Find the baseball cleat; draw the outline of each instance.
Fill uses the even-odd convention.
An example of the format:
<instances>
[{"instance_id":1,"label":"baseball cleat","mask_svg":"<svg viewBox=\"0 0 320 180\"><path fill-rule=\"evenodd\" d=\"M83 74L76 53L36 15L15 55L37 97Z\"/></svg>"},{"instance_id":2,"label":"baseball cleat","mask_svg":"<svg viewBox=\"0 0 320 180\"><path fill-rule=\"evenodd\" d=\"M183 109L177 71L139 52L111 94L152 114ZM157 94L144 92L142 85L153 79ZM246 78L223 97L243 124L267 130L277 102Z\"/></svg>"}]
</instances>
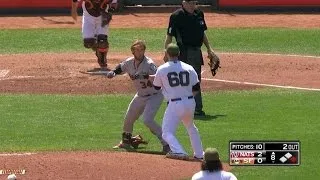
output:
<instances>
[{"instance_id":1,"label":"baseball cleat","mask_svg":"<svg viewBox=\"0 0 320 180\"><path fill-rule=\"evenodd\" d=\"M195 156L193 158L194 161L200 161L200 162L204 160L203 158L199 158Z\"/></svg>"},{"instance_id":2,"label":"baseball cleat","mask_svg":"<svg viewBox=\"0 0 320 180\"><path fill-rule=\"evenodd\" d=\"M106 66L102 66L104 67L100 67L100 71L110 71L111 69Z\"/></svg>"},{"instance_id":3,"label":"baseball cleat","mask_svg":"<svg viewBox=\"0 0 320 180\"><path fill-rule=\"evenodd\" d=\"M202 110L197 110L194 112L194 116L203 117L206 115L204 111Z\"/></svg>"},{"instance_id":4,"label":"baseball cleat","mask_svg":"<svg viewBox=\"0 0 320 180\"><path fill-rule=\"evenodd\" d=\"M162 153L165 154L169 153L171 150L169 145L165 145L164 147L163 145Z\"/></svg>"},{"instance_id":5,"label":"baseball cleat","mask_svg":"<svg viewBox=\"0 0 320 180\"><path fill-rule=\"evenodd\" d=\"M187 154L181 153L175 153L171 151L166 154L166 158L174 159L183 160L189 160L189 156Z\"/></svg>"}]
</instances>

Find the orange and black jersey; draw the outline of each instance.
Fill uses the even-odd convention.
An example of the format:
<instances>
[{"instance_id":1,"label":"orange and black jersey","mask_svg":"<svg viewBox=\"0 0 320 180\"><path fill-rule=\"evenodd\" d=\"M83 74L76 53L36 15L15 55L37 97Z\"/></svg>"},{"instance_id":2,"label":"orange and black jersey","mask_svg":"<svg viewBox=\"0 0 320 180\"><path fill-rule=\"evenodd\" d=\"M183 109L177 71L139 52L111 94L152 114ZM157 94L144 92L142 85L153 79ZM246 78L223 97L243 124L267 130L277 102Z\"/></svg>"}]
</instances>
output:
<instances>
[{"instance_id":1,"label":"orange and black jersey","mask_svg":"<svg viewBox=\"0 0 320 180\"><path fill-rule=\"evenodd\" d=\"M108 4L111 3L111 0L83 0L79 2L85 3L85 7L88 13L92 16L96 17L100 16L103 11L104 13L106 9ZM73 0L73 2L75 2L78 0Z\"/></svg>"}]
</instances>

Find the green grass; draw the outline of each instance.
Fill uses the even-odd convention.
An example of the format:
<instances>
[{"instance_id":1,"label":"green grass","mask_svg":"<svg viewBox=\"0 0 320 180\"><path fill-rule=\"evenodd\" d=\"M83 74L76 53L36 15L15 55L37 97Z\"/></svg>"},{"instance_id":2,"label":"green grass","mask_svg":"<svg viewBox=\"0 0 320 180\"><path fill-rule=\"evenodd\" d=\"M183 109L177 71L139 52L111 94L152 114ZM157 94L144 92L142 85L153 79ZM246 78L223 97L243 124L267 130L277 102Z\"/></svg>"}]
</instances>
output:
<instances>
[{"instance_id":1,"label":"green grass","mask_svg":"<svg viewBox=\"0 0 320 180\"><path fill-rule=\"evenodd\" d=\"M320 37L320 29L298 29L276 28L214 28L207 31L208 37L214 49L220 52L253 52L276 53L296 54L315 55L320 56ZM0 54L9 53L23 53L46 52L53 52L86 51L82 44L81 29L15 29L5 30L0 31L1 46L0 50ZM146 39L148 51L162 51L166 29L118 29L112 28L110 31L110 37L109 39L111 46L110 50L118 52L128 51L133 40L136 39Z\"/></svg>"},{"instance_id":2,"label":"green grass","mask_svg":"<svg viewBox=\"0 0 320 180\"><path fill-rule=\"evenodd\" d=\"M320 114L319 110L320 104L320 92L313 92L267 89L268 90L204 93L204 100L205 108L210 116L204 119L195 122L200 131L204 147L215 147L219 149L223 161L228 162L228 141L234 140L301 140L301 165L297 167L235 167L232 171L241 179L315 179L320 175L317 170L319 166L318 149L320 133L320 125L318 121ZM131 95L72 96L68 95L0 95L0 112L1 116L0 137L0 142L5 142L0 145L0 152L80 150L110 150L119 140L126 108L131 99ZM161 146L157 139L146 129L140 119L135 125L134 134L141 134L151 142L144 150L159 151ZM177 135L188 152L191 153L191 146L185 129L181 125L178 129ZM158 122L164 114L165 105L164 103L157 115Z\"/></svg>"},{"instance_id":3,"label":"green grass","mask_svg":"<svg viewBox=\"0 0 320 180\"><path fill-rule=\"evenodd\" d=\"M317 169L320 165L318 153L320 130L319 118L320 96L319 92L315 92L270 89L251 91L233 91L204 93L204 103L206 112L212 116L196 121L205 147L215 147L219 149L223 161L228 162L228 141L233 140L301 140L301 165L297 167L236 167L231 170L240 179L266 179L270 180L285 179L317 179L320 175ZM111 150L111 147L119 141L125 112L132 95L126 95L73 96L67 95L20 95L0 94L0 152L50 151L97 150ZM257 52L313 55L320 56L320 37L320 29L252 28L216 28L206 31L211 43L218 52ZM24 29L9 30L1 29L0 34L0 54L47 52L82 52L89 51L82 47L81 29ZM147 41L148 51L162 51L166 29L117 29L111 28L110 35L111 52L127 52L133 39L141 38ZM160 151L161 145L140 120L135 123L134 133L143 135L150 142L145 150ZM191 149L188 136L184 128L180 125L177 135L188 152L191 153ZM157 115L157 120L161 123L165 107L164 103Z\"/></svg>"}]
</instances>

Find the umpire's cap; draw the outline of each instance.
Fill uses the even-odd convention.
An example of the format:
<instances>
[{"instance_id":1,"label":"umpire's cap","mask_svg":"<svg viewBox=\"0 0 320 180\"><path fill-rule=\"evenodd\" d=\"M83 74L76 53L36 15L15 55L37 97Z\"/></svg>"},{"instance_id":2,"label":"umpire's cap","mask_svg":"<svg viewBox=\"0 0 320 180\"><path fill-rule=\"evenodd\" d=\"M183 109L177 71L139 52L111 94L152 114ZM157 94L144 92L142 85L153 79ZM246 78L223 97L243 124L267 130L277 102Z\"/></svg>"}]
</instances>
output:
<instances>
[{"instance_id":1,"label":"umpire's cap","mask_svg":"<svg viewBox=\"0 0 320 180\"><path fill-rule=\"evenodd\" d=\"M166 52L167 52L169 56L174 57L179 56L180 51L178 46L176 46L178 45L174 43L170 43L167 47Z\"/></svg>"},{"instance_id":2,"label":"umpire's cap","mask_svg":"<svg viewBox=\"0 0 320 180\"><path fill-rule=\"evenodd\" d=\"M204 157L204 161L218 161L220 160L219 155L219 154L216 148L208 148L205 150Z\"/></svg>"}]
</instances>

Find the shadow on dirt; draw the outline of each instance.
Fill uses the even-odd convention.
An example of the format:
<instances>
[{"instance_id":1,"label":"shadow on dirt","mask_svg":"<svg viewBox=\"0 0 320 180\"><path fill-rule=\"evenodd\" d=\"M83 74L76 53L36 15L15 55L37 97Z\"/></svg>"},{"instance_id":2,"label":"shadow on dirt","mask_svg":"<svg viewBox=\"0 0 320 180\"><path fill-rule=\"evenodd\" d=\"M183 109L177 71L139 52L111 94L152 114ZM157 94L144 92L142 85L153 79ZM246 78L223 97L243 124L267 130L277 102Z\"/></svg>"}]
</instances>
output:
<instances>
[{"instance_id":1,"label":"shadow on dirt","mask_svg":"<svg viewBox=\"0 0 320 180\"><path fill-rule=\"evenodd\" d=\"M60 21L54 20L41 16L40 17L41 19L46 21L52 24L75 24L75 22L71 21Z\"/></svg>"}]
</instances>

